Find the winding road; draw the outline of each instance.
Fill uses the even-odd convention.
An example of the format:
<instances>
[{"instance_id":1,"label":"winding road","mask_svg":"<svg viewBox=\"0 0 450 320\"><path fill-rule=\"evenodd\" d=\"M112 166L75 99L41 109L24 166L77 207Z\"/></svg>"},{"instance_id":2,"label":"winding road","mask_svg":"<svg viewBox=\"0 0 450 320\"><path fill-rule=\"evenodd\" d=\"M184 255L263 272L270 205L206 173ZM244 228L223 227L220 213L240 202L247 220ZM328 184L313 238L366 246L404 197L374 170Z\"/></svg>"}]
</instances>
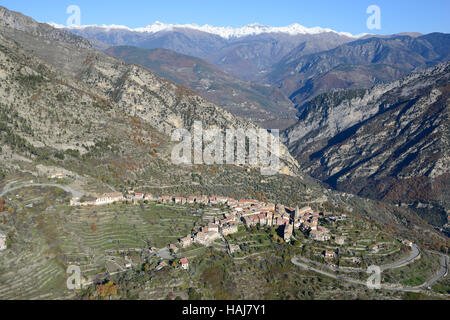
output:
<instances>
[{"instance_id":1,"label":"winding road","mask_svg":"<svg viewBox=\"0 0 450 320\"><path fill-rule=\"evenodd\" d=\"M436 282L445 277L448 273L448 267L449 259L447 255L441 254L441 269L435 275L422 285L415 287L408 287L388 285L381 285L381 289L402 291L417 292L432 286ZM290 260L293 264L305 270L312 271L334 279L341 280L349 283L361 285L367 285L366 281L363 281L347 278L316 268L305 263L306 262L312 263L313 261L303 258L295 257ZM38 184L30 183L8 188L0 192L0 197L19 189L30 187L52 187L61 189L75 197L82 197L83 193L70 187L56 184ZM383 271L402 267L412 262L420 256L420 249L414 244L411 246L412 250L408 256L398 261L388 264L380 266L381 271ZM336 272L352 273L363 272L365 270L345 270L324 265L324 267ZM171 257L170 253L166 247L158 251L159 257L166 259Z\"/></svg>"},{"instance_id":2,"label":"winding road","mask_svg":"<svg viewBox=\"0 0 450 320\"><path fill-rule=\"evenodd\" d=\"M415 287L409 287L390 285L381 285L381 289L412 292L417 292L428 288L448 274L448 256L441 254L440 264L441 262L441 269L430 279L422 285ZM303 262L311 260L303 258L295 257L291 259L292 263L301 268L306 270L311 271L339 280L354 284L367 286L367 282L344 277L319 269L309 265ZM398 268L406 265L415 260L420 255L420 251L417 246L413 244L411 252L409 256L393 263L380 266L381 271ZM334 271L343 272L364 272L364 270L360 271L344 270L327 266L323 266Z\"/></svg>"},{"instance_id":3,"label":"winding road","mask_svg":"<svg viewBox=\"0 0 450 320\"><path fill-rule=\"evenodd\" d=\"M388 264L380 266L381 270L383 271L402 267L417 259L420 255L420 251L416 244L412 244L411 249L411 251L408 257L401 259L398 261Z\"/></svg>"},{"instance_id":4,"label":"winding road","mask_svg":"<svg viewBox=\"0 0 450 320\"><path fill-rule=\"evenodd\" d=\"M411 248L412 249L410 253L407 257L403 258L402 259L392 263L380 266L381 271L402 267L416 260L420 255L420 251L414 243ZM335 272L350 273L357 273L366 272L366 270L360 269L342 269L338 267L335 267L327 265L320 265L327 269L331 270ZM306 263L318 265L319 263L306 258L298 257L295 259L300 260L304 263Z\"/></svg>"}]
</instances>

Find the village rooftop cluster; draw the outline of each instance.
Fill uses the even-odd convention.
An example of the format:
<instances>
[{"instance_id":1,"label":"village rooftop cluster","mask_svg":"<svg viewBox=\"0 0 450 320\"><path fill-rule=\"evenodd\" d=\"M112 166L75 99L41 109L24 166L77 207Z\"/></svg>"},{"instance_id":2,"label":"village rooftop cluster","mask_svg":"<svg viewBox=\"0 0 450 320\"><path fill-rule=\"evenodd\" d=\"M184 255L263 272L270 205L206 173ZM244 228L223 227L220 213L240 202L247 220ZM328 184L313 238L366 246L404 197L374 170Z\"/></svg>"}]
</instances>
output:
<instances>
[{"instance_id":1,"label":"village rooftop cluster","mask_svg":"<svg viewBox=\"0 0 450 320\"><path fill-rule=\"evenodd\" d=\"M179 247L186 248L195 243L206 246L216 240L238 232L238 227L241 223L251 228L257 225L282 228L284 241L290 241L296 230L308 234L315 241L327 241L331 239L330 231L326 228L319 225L319 220L322 216L335 221L346 219L345 214L315 212L311 207L295 208L288 207L280 204L268 203L252 199L244 199L238 200L226 197L216 196L193 196L189 197L163 196L155 197L151 194L137 193L132 191L127 194L115 193L101 195L97 197L88 198L83 201L79 198L71 199L71 206L93 206L104 205L127 201L135 203L142 201L155 201L162 204L167 204L171 203L183 205L191 205L198 204L208 206L226 206L228 210L221 218L214 217L214 221L185 237L179 240ZM230 253L239 251L239 247L229 244L228 249ZM172 251L178 251L178 245L173 244L169 246ZM339 239L340 242L345 240Z\"/></svg>"}]
</instances>

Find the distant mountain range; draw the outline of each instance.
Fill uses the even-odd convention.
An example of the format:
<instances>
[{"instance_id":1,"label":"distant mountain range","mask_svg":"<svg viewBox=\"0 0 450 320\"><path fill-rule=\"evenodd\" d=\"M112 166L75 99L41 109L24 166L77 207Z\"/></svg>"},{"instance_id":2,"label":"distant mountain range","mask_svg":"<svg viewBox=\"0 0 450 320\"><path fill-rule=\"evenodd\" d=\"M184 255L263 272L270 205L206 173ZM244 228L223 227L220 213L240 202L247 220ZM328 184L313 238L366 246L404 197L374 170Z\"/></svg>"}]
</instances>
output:
<instances>
[{"instance_id":1,"label":"distant mountain range","mask_svg":"<svg viewBox=\"0 0 450 320\"><path fill-rule=\"evenodd\" d=\"M279 128L283 129L295 123L295 109L292 103L280 90L270 86L246 82L224 72L218 68L199 58L185 55L167 49L144 49L126 46L112 47L105 51L109 55L114 56L126 62L138 64L151 70L161 77L171 80L177 83L188 87L200 93L206 98L234 114L251 120L269 129Z\"/></svg>"},{"instance_id":2,"label":"distant mountain range","mask_svg":"<svg viewBox=\"0 0 450 320\"><path fill-rule=\"evenodd\" d=\"M166 135L166 148L173 130L177 128L191 129L195 121L201 121L205 128L212 127L221 129L236 128L246 129L259 127L249 120L234 115L209 101L193 90L159 77L147 68L134 64L127 64L92 48L90 41L66 31L53 28L46 24L41 24L26 16L0 7L0 46L3 62L8 66L1 69L1 84L0 91L2 110L13 109L16 123L16 131L10 140L12 149L18 143L30 157L44 151L49 159L54 154L63 153L70 149L80 155L84 154L100 141L114 139L118 145L125 144L123 154L133 152L133 148L127 145L130 140L145 146L149 144L147 140L152 131L160 135ZM285 173L294 173L299 166L282 144L280 154L281 162L280 169ZM123 122L128 116L138 123L144 123L149 127L138 134L145 137L144 141L137 137L131 138L130 128L122 128ZM140 162L153 160L155 151L151 147L145 156L139 156ZM165 160L170 164L170 158Z\"/></svg>"},{"instance_id":3,"label":"distant mountain range","mask_svg":"<svg viewBox=\"0 0 450 320\"><path fill-rule=\"evenodd\" d=\"M167 25L159 23L147 27L138 29L132 29L121 26L88 26L64 28L75 34L98 41L98 47L104 49L104 45L115 46L132 46L149 49L166 49L203 59L229 73L243 80L254 81L262 78L264 72L301 44L305 43L304 54L315 53L334 48L344 43L351 42L358 38L348 33L340 33L330 29L316 28L309 29L299 25L277 28L254 25L236 29L230 28L220 28L208 26L200 27L193 25Z\"/></svg>"},{"instance_id":4,"label":"distant mountain range","mask_svg":"<svg viewBox=\"0 0 450 320\"><path fill-rule=\"evenodd\" d=\"M449 34L355 37L330 31L302 33L241 31L242 35L221 35L197 29L172 27L154 33L120 28L87 27L67 30L56 29L0 7L0 100L2 148L9 157L3 157L2 167L14 171L19 158L29 171L35 163L47 163L118 183L143 184L151 180L153 185L169 184L194 191L218 182L220 190L239 189L240 195L250 190L276 195L280 191L284 198L309 199L312 191L322 195L328 191L301 175L293 177L289 182L264 184L253 172L234 167L205 168L200 166L184 167L173 165L169 159L169 134L176 128L192 128L193 122L200 119L206 127L225 128L258 128L251 119L263 126L290 117L295 123L283 132L283 140L290 150L282 146L282 174L297 175L299 166L306 173L337 189L380 200L412 208L434 225L443 226L449 208L449 162ZM289 96L296 105L297 118L293 114L292 103L284 96ZM377 211L372 216L385 215ZM256 85L248 80L260 81Z\"/></svg>"},{"instance_id":5,"label":"distant mountain range","mask_svg":"<svg viewBox=\"0 0 450 320\"><path fill-rule=\"evenodd\" d=\"M143 28L132 29L122 26L86 26L65 28L73 33L96 41L97 46L105 49L109 46L131 46L154 49L165 49L200 58L241 80L257 82L280 88L287 97L298 107L318 95L335 89L368 88L379 83L396 80L421 67L425 67L449 60L449 35L437 33L422 35L415 33L382 36L365 34L356 36L343 32L337 32L330 29L316 28L309 29L298 25L277 28L262 26L256 24L236 29L207 26L200 27L195 25L171 25L157 23Z\"/></svg>"},{"instance_id":6,"label":"distant mountain range","mask_svg":"<svg viewBox=\"0 0 450 320\"><path fill-rule=\"evenodd\" d=\"M417 37L409 36L375 37L359 40L344 44L331 50L314 54L305 55L303 45L292 51L278 63L272 67L271 72L266 75L266 81L278 86L290 97L293 102L299 106L321 93L328 92L334 89L363 88L369 88L378 83L396 80L418 68L429 66L450 60L450 34L434 33Z\"/></svg>"},{"instance_id":7,"label":"distant mountain range","mask_svg":"<svg viewBox=\"0 0 450 320\"><path fill-rule=\"evenodd\" d=\"M82 30L94 28L98 29L102 29L106 31L119 30L124 30L132 32L153 34L161 32L170 32L180 30L195 30L216 35L226 39L240 38L249 36L253 36L263 34L275 34L304 35L308 35L326 33L334 33L345 36L355 38L359 38L367 35L368 34L363 34L355 36L347 32L340 32L327 28L316 27L310 28L305 27L299 24L294 24L282 27L275 27L267 26L256 23L237 28L229 27L217 27L209 25L200 26L195 24L187 24L183 25L177 24L167 24L157 21L155 23L142 28L130 28L126 26L118 25L88 25L78 26L74 25L69 27L52 23L48 23L53 27L61 29L67 28L73 30Z\"/></svg>"}]
</instances>

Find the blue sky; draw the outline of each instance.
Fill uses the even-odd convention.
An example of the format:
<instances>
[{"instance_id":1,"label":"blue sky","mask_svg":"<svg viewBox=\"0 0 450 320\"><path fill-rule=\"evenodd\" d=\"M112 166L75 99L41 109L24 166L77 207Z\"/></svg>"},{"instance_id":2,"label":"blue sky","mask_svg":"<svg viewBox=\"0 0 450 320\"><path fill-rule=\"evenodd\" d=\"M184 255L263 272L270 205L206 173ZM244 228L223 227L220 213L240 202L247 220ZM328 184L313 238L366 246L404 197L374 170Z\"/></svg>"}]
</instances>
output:
<instances>
[{"instance_id":1,"label":"blue sky","mask_svg":"<svg viewBox=\"0 0 450 320\"><path fill-rule=\"evenodd\" d=\"M450 0L430 0L426 1L408 0L253 0L104 0L0 0L0 5L5 6L9 9L21 12L41 22L54 22L65 25L68 17L65 9L70 5L78 5L81 9L81 24L115 24L126 25L130 27L142 27L157 21L180 24L195 23L200 25L207 24L218 26L230 26L237 27L256 22L266 25L281 26L298 23L308 27L320 26L353 33L353 34L366 33L390 34L408 31L427 33L439 31L450 33ZM366 22L369 16L365 11L369 5L378 5L381 10L381 30L367 30Z\"/></svg>"}]
</instances>

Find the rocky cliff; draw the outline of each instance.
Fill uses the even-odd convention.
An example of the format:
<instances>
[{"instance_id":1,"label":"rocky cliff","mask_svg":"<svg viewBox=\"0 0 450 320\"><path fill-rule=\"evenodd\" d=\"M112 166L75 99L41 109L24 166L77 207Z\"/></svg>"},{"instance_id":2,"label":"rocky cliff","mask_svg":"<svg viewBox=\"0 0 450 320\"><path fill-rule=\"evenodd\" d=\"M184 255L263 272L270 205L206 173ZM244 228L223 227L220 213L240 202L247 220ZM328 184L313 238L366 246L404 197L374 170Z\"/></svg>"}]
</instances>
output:
<instances>
[{"instance_id":1,"label":"rocky cliff","mask_svg":"<svg viewBox=\"0 0 450 320\"><path fill-rule=\"evenodd\" d=\"M279 89L268 86L243 81L227 73L199 58L185 55L166 49L145 49L127 46L110 47L105 52L126 62L138 64L151 70L161 77L166 78L197 91L209 100L235 115L251 120L269 129L285 128L295 122L295 109L292 103Z\"/></svg>"},{"instance_id":2,"label":"rocky cliff","mask_svg":"<svg viewBox=\"0 0 450 320\"><path fill-rule=\"evenodd\" d=\"M450 63L444 63L388 84L379 85L367 90L341 91L320 95L300 108L300 121L284 132L284 139L304 170L314 177L319 179L340 190L345 190L362 196L385 200L412 206L433 208L437 216L427 218L437 224L444 224L447 219L445 211L450 202L449 185L450 170L449 143L450 132L449 121Z\"/></svg>"},{"instance_id":3,"label":"rocky cliff","mask_svg":"<svg viewBox=\"0 0 450 320\"><path fill-rule=\"evenodd\" d=\"M42 123L33 116L37 107L27 101L27 96L18 91L13 94L11 90L18 87L18 79L25 79L31 98L38 104L44 104L47 108L55 104L51 95L47 95L43 85L55 77L64 84L69 84L77 91L84 92L95 99L95 106L100 105L109 109L113 112L121 112L145 122L162 134L170 136L173 130L177 128L191 129L194 121L201 121L205 128L227 129L228 128L255 129L260 128L252 122L235 116L207 100L194 91L159 77L147 69L137 65L127 64L89 47L89 42L64 30L55 29L18 14L2 9L3 14L6 18L0 25L1 43L4 49L5 66L2 70L3 76L3 85L4 104L16 102L13 108L22 117L28 120L32 128L42 127ZM93 100L81 102L79 98L64 98L61 92L58 102L70 101L78 104L71 106L72 112L77 112L82 117L84 113L87 117L78 121L93 121L88 116ZM281 172L293 174L298 164L290 155L286 148L282 145L280 150ZM10 66L9 61L16 52L21 52L21 58L17 60L18 66ZM49 136L50 140L41 143L50 144L55 141L55 136ZM81 133L77 136L83 140L87 138ZM40 100L41 96L46 97L47 103ZM54 83L50 81L52 88L57 92ZM83 109L87 103L89 106L85 112ZM41 72L39 68L49 71ZM52 124L48 130L52 131ZM32 90L38 90L32 94Z\"/></svg>"}]
</instances>

